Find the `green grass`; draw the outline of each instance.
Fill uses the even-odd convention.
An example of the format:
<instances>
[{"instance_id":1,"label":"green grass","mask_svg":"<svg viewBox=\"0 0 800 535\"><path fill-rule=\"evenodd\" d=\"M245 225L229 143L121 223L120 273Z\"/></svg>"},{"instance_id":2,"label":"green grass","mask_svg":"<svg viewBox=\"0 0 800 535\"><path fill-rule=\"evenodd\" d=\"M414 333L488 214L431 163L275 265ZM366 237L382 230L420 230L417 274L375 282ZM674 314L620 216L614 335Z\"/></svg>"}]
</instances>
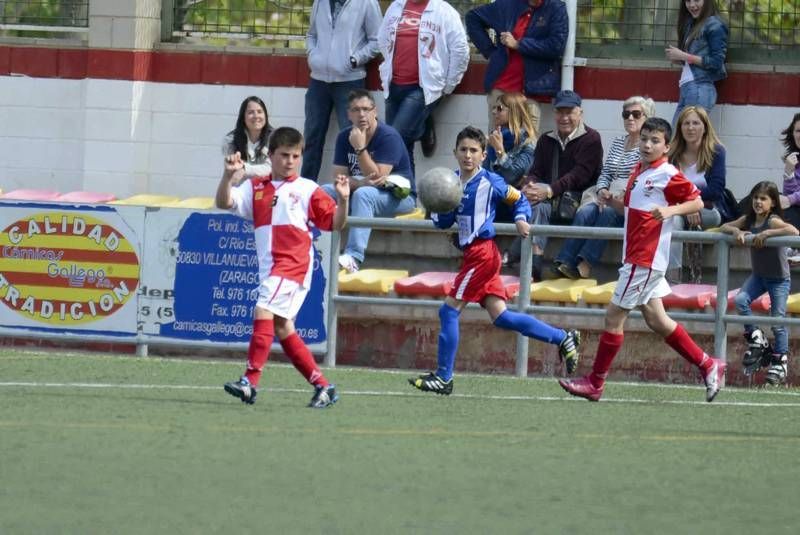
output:
<instances>
[{"instance_id":1,"label":"green grass","mask_svg":"<svg viewBox=\"0 0 800 535\"><path fill-rule=\"evenodd\" d=\"M455 394L448 398L416 393L406 382L407 373L342 368L326 371L343 395L336 407L318 412L305 407L312 392L292 367L268 366L256 406L245 406L222 391L221 384L240 375L242 363L2 351L0 363L0 533L454 533L796 533L800 518L796 505L800 476L800 392L726 389L713 404L703 403L703 389L609 383L603 403L591 403L567 397L552 379L519 379L503 376L456 376Z\"/></svg>"}]
</instances>

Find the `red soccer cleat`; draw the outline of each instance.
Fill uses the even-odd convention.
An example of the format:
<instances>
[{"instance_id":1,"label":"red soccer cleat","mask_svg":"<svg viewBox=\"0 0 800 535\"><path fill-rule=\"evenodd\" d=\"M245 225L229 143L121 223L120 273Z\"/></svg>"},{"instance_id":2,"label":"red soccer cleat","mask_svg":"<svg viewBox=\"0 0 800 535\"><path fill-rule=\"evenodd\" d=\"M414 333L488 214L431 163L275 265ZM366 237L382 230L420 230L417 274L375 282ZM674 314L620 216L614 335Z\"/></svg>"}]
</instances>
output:
<instances>
[{"instance_id":1,"label":"red soccer cleat","mask_svg":"<svg viewBox=\"0 0 800 535\"><path fill-rule=\"evenodd\" d=\"M590 401L598 401L603 393L603 388L596 388L591 382L589 376L586 376L572 380L567 380L563 379L559 380L559 385L571 395L584 398Z\"/></svg>"}]
</instances>

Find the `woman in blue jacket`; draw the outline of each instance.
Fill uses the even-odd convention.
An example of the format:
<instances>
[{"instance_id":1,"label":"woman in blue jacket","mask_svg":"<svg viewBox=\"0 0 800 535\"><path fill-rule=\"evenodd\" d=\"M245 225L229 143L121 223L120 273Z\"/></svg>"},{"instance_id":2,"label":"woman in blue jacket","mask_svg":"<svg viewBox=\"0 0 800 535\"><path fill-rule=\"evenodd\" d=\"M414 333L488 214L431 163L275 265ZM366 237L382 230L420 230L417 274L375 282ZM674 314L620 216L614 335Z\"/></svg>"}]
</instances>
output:
<instances>
[{"instance_id":1,"label":"woman in blue jacket","mask_svg":"<svg viewBox=\"0 0 800 535\"><path fill-rule=\"evenodd\" d=\"M717 94L714 82L725 78L727 74L724 65L727 49L728 29L720 18L716 0L684 0L681 4L678 19L678 43L680 48L671 46L666 49L666 56L671 62L682 64L683 68L679 82L680 97L673 119L674 127L679 115L686 106L699 106L710 112L716 102Z\"/></svg>"}]
</instances>

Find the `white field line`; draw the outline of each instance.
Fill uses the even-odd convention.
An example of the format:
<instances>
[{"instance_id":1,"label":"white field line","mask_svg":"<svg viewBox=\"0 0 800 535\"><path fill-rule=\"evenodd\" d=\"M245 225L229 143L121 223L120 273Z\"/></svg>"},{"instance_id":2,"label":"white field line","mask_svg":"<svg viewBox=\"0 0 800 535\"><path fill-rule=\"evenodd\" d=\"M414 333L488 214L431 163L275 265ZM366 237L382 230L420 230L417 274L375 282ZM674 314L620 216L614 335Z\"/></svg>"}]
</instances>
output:
<instances>
[{"instance_id":1,"label":"white field line","mask_svg":"<svg viewBox=\"0 0 800 535\"><path fill-rule=\"evenodd\" d=\"M193 391L221 390L221 386L189 385L161 384L125 384L103 383L67 383L10 381L0 383L0 388L20 388L24 387L35 388L111 389L134 389L149 390L160 389ZM717 401L713 403L708 403L704 401L680 400L654 400L631 398L602 398L603 403L649 404L715 406L756 407L770 407L800 408L800 403L788 402L782 403L732 401ZM449 397L467 399L523 401L584 401L576 397L553 396L495 395L465 394L454 394ZM416 392L353 390L341 390L340 393L345 396L412 397L430 397ZM274 388L264 388L263 392L282 393L308 393L308 389Z\"/></svg>"}]
</instances>

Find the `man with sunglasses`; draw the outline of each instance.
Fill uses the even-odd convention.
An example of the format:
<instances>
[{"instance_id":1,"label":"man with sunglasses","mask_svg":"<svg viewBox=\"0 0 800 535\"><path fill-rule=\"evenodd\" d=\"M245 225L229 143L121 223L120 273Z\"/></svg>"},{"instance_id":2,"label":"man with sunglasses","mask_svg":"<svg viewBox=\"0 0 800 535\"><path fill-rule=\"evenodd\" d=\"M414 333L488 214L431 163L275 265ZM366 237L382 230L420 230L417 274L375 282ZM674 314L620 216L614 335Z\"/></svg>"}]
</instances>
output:
<instances>
[{"instance_id":1,"label":"man with sunglasses","mask_svg":"<svg viewBox=\"0 0 800 535\"><path fill-rule=\"evenodd\" d=\"M568 34L568 17L563 0L497 0L470 10L464 18L468 37L478 50L488 61L484 83L489 109L489 132L494 128L491 108L501 94L511 92L522 92L528 97L528 109L534 128L539 131L540 108L538 102L547 102L560 89L561 63ZM488 31L493 29L496 37L493 42Z\"/></svg>"},{"instance_id":2,"label":"man with sunglasses","mask_svg":"<svg viewBox=\"0 0 800 535\"><path fill-rule=\"evenodd\" d=\"M389 217L412 212L416 207L415 181L405 143L396 129L378 120L375 102L371 94L365 89L352 90L348 97L348 117L353 125L337 134L332 173L334 184L340 175L350 176L350 216L355 217ZM369 227L349 228L349 236L344 252L339 258L339 265L349 273L357 272L364 259L371 231ZM322 188L336 199L336 194L333 184L327 184ZM399 175L408 180L408 184L400 185L395 177Z\"/></svg>"}]
</instances>

